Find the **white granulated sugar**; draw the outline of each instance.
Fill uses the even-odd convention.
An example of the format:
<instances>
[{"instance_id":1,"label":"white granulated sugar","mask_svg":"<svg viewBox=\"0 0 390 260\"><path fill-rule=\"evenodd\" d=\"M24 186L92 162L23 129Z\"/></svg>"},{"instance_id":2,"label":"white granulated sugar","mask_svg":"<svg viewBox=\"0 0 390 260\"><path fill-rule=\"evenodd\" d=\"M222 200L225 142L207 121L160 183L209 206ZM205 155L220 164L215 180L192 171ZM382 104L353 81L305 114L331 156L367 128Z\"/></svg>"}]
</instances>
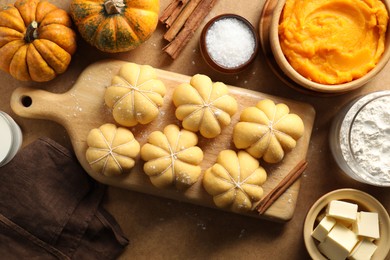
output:
<instances>
[{"instance_id":1,"label":"white granulated sugar","mask_svg":"<svg viewBox=\"0 0 390 260\"><path fill-rule=\"evenodd\" d=\"M206 35L206 44L210 57L217 63L225 67L232 68L238 67L249 60L254 51L255 45L255 39L253 34L245 23L235 18L225 18L215 22L209 29Z\"/></svg>"},{"instance_id":2,"label":"white granulated sugar","mask_svg":"<svg viewBox=\"0 0 390 260\"><path fill-rule=\"evenodd\" d=\"M382 96L372 101L365 106L361 110L357 115L353 123L351 130L351 148L354 155L355 159L370 176L366 176L378 182L390 182L390 96Z\"/></svg>"}]
</instances>

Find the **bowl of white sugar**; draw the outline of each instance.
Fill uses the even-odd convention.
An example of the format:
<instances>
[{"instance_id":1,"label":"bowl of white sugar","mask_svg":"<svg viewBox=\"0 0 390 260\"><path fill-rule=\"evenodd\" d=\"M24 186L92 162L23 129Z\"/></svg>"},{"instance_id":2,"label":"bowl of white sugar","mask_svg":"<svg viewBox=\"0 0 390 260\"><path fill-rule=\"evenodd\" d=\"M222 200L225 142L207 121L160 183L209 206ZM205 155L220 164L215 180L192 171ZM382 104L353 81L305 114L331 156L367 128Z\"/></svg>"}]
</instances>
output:
<instances>
[{"instance_id":1,"label":"bowl of white sugar","mask_svg":"<svg viewBox=\"0 0 390 260\"><path fill-rule=\"evenodd\" d=\"M248 67L254 60L258 52L258 37L254 28L250 22L241 16L234 14L222 14L211 19L204 27L201 33L200 40L200 48L202 56L208 65L219 72L226 73L237 73L242 71Z\"/></svg>"},{"instance_id":2,"label":"bowl of white sugar","mask_svg":"<svg viewBox=\"0 0 390 260\"><path fill-rule=\"evenodd\" d=\"M390 91L385 90L371 93L361 97L353 101L344 107L334 119L330 132L329 137L331 151L336 162L343 172L348 176L360 182L376 186L386 187L390 187Z\"/></svg>"}]
</instances>

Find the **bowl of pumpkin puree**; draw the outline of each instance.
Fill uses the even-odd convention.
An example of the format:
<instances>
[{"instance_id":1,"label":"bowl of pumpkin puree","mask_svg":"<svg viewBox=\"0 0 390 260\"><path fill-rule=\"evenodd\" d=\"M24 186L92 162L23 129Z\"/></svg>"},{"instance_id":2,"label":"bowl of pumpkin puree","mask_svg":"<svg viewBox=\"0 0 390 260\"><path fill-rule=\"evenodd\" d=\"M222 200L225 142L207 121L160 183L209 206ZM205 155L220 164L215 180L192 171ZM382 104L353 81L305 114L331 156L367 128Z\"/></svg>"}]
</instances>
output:
<instances>
[{"instance_id":1,"label":"bowl of pumpkin puree","mask_svg":"<svg viewBox=\"0 0 390 260\"><path fill-rule=\"evenodd\" d=\"M286 76L301 86L314 91L328 93L341 93L350 91L363 86L371 80L384 68L390 57L390 49L389 44L390 38L389 17L389 1L374 0L280 0L275 8L270 27L270 45L276 61Z\"/></svg>"}]
</instances>

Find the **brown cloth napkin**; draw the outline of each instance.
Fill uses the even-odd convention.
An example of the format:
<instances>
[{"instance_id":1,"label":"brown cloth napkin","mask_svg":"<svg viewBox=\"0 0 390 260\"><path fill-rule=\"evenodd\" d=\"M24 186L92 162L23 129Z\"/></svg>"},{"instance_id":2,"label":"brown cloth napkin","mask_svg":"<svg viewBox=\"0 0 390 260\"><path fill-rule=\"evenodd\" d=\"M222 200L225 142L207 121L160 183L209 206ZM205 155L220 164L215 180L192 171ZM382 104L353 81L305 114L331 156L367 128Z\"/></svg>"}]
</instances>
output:
<instances>
[{"instance_id":1,"label":"brown cloth napkin","mask_svg":"<svg viewBox=\"0 0 390 260\"><path fill-rule=\"evenodd\" d=\"M113 217L102 208L101 204L105 190L105 185L98 183L88 176L71 152L49 138L43 138L37 140L20 151L10 163L0 168L0 258L5 259L21 259L25 258L54 259L113 259L119 256L128 242Z\"/></svg>"}]
</instances>

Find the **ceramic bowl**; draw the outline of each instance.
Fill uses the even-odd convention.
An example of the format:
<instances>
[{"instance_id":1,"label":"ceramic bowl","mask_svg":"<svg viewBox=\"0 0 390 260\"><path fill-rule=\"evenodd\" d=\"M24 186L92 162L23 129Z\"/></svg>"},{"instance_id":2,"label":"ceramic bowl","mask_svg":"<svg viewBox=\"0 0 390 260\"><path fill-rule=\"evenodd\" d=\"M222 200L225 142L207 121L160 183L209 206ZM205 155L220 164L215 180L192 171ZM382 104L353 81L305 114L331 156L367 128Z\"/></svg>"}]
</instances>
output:
<instances>
[{"instance_id":1,"label":"ceramic bowl","mask_svg":"<svg viewBox=\"0 0 390 260\"><path fill-rule=\"evenodd\" d=\"M345 93L361 87L374 78L386 65L390 57L390 24L388 27L386 34L385 50L376 66L370 71L362 77L347 83L331 85L317 83L306 78L297 72L290 64L283 53L280 45L278 32L278 28L286 0L279 0L276 5L272 17L269 32L269 38L273 56L276 62L287 78L289 78L298 85L306 89L320 93L337 94ZM384 2L389 14L390 14L390 1L384 0Z\"/></svg>"},{"instance_id":2,"label":"ceramic bowl","mask_svg":"<svg viewBox=\"0 0 390 260\"><path fill-rule=\"evenodd\" d=\"M250 22L241 16L234 14L224 14L216 16L209 21L207 23L203 28L200 37L199 42L201 54L206 63L215 70L224 73L231 74L240 72L246 69L254 60L258 52L259 44L258 36L255 29ZM227 18L233 18L238 20L244 23L252 33L254 38L254 44L255 42L254 50L249 59L240 65L235 67L228 67L221 64L214 60L207 47L206 40L207 33L210 28L214 23L218 21Z\"/></svg>"},{"instance_id":3,"label":"ceramic bowl","mask_svg":"<svg viewBox=\"0 0 390 260\"><path fill-rule=\"evenodd\" d=\"M312 259L323 260L328 259L323 255L321 254L317 247L318 243L311 235L318 222L317 217L323 213L330 201L335 200L340 200L358 204L359 211L363 210L371 212L377 212L379 217L380 238L375 241L377 248L373 256L372 260L381 260L386 259L390 249L390 219L388 213L381 203L371 195L361 191L353 189L339 189L326 194L315 202L308 212L304 224L303 233L305 245L308 252Z\"/></svg>"}]
</instances>

